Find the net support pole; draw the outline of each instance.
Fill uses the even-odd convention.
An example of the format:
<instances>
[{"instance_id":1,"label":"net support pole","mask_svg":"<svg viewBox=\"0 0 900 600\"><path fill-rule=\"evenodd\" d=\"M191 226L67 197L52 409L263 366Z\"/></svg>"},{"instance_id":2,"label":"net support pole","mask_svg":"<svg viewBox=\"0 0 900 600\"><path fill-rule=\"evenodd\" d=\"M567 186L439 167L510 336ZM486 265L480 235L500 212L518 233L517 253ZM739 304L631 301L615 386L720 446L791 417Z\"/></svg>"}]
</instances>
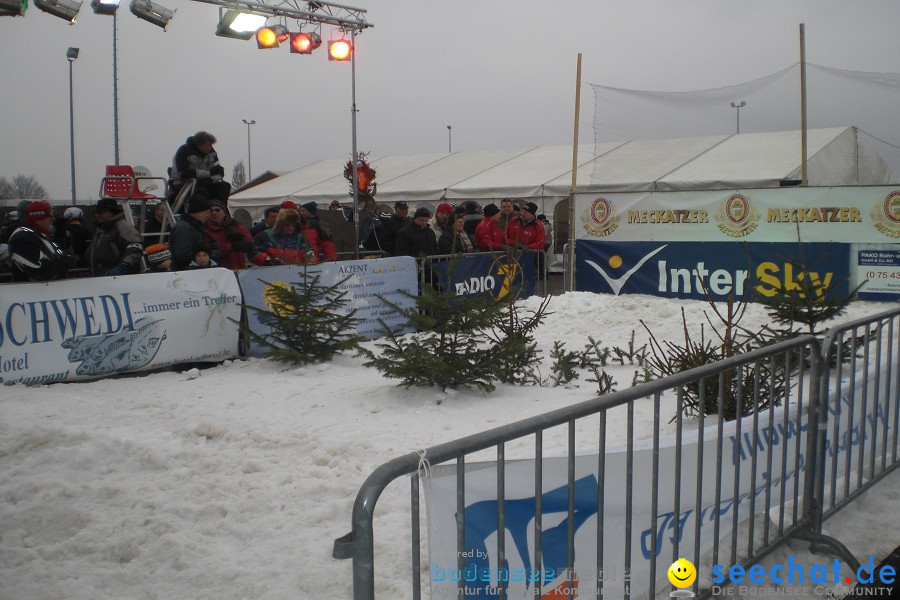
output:
<instances>
[{"instance_id":1,"label":"net support pole","mask_svg":"<svg viewBox=\"0 0 900 600\"><path fill-rule=\"evenodd\" d=\"M578 53L577 58L573 141L571 180L568 211L568 279L569 285L567 291L575 291L575 200L577 181L578 139L579 131L581 72L582 54Z\"/></svg>"},{"instance_id":2,"label":"net support pole","mask_svg":"<svg viewBox=\"0 0 900 600\"><path fill-rule=\"evenodd\" d=\"M804 188L808 185L807 162L807 90L806 67L805 38L805 24L801 23L799 27L800 53L800 83L801 87L800 92L801 114L801 184Z\"/></svg>"}]
</instances>

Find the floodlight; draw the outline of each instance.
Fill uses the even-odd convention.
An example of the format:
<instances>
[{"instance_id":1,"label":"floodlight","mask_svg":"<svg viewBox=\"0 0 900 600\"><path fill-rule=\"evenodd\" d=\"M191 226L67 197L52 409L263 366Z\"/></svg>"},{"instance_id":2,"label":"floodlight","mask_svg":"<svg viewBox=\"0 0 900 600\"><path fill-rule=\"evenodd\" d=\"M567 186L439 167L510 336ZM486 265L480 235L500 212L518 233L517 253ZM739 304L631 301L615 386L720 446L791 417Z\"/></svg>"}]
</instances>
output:
<instances>
[{"instance_id":1,"label":"floodlight","mask_svg":"<svg viewBox=\"0 0 900 600\"><path fill-rule=\"evenodd\" d=\"M259 49L269 49L279 47L281 41L285 41L290 35L284 25L272 25L274 26L262 27L256 33L257 45Z\"/></svg>"},{"instance_id":2,"label":"floodlight","mask_svg":"<svg viewBox=\"0 0 900 600\"><path fill-rule=\"evenodd\" d=\"M254 37L256 31L266 23L267 16L233 10L227 10L221 18L216 29L216 35L227 38L247 40Z\"/></svg>"},{"instance_id":3,"label":"floodlight","mask_svg":"<svg viewBox=\"0 0 900 600\"><path fill-rule=\"evenodd\" d=\"M320 46L322 42L320 36L314 32L301 32L291 34L291 39L290 43L291 47L291 53L310 54L314 50Z\"/></svg>"},{"instance_id":4,"label":"floodlight","mask_svg":"<svg viewBox=\"0 0 900 600\"><path fill-rule=\"evenodd\" d=\"M66 53L66 56L69 61L72 61L78 58L79 54L79 48L75 47L69 47Z\"/></svg>"},{"instance_id":5,"label":"floodlight","mask_svg":"<svg viewBox=\"0 0 900 600\"><path fill-rule=\"evenodd\" d=\"M168 9L149 0L132 0L130 7L131 12L138 17L162 28L165 30L170 23L176 11Z\"/></svg>"},{"instance_id":6,"label":"floodlight","mask_svg":"<svg viewBox=\"0 0 900 600\"><path fill-rule=\"evenodd\" d=\"M119 7L120 0L91 0L91 6L95 14L104 15L115 15Z\"/></svg>"},{"instance_id":7,"label":"floodlight","mask_svg":"<svg viewBox=\"0 0 900 600\"><path fill-rule=\"evenodd\" d=\"M75 22L82 3L81 1L71 0L34 0L34 4L41 10L48 13L73 23Z\"/></svg>"},{"instance_id":8,"label":"floodlight","mask_svg":"<svg viewBox=\"0 0 900 600\"><path fill-rule=\"evenodd\" d=\"M330 40L328 48L329 60L338 61L347 61L351 60L352 50L352 46L349 40L344 39Z\"/></svg>"},{"instance_id":9,"label":"floodlight","mask_svg":"<svg viewBox=\"0 0 900 600\"><path fill-rule=\"evenodd\" d=\"M0 16L23 16L25 11L27 8L27 0L0 0Z\"/></svg>"}]
</instances>

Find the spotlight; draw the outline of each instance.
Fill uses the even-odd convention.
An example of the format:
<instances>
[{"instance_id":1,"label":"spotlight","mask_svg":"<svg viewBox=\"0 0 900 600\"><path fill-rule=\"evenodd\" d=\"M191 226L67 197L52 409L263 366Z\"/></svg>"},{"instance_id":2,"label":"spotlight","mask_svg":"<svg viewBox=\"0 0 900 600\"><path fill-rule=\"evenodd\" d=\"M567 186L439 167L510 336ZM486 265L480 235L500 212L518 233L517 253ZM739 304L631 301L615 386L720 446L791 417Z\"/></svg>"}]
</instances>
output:
<instances>
[{"instance_id":1,"label":"spotlight","mask_svg":"<svg viewBox=\"0 0 900 600\"><path fill-rule=\"evenodd\" d=\"M69 47L66 53L66 56L69 61L73 61L78 58L80 49L76 47Z\"/></svg>"},{"instance_id":2,"label":"spotlight","mask_svg":"<svg viewBox=\"0 0 900 600\"><path fill-rule=\"evenodd\" d=\"M0 16L23 16L25 11L27 8L27 0L0 0Z\"/></svg>"},{"instance_id":3,"label":"spotlight","mask_svg":"<svg viewBox=\"0 0 900 600\"><path fill-rule=\"evenodd\" d=\"M272 25L274 26L263 27L257 30L256 34L257 44L259 49L279 48L280 42L287 40L290 35L284 25Z\"/></svg>"},{"instance_id":4,"label":"spotlight","mask_svg":"<svg viewBox=\"0 0 900 600\"><path fill-rule=\"evenodd\" d=\"M227 38L247 40L253 37L256 31L261 27L265 25L266 16L257 14L243 12L235 10L227 10L221 18L216 30L216 35Z\"/></svg>"},{"instance_id":5,"label":"spotlight","mask_svg":"<svg viewBox=\"0 0 900 600\"><path fill-rule=\"evenodd\" d=\"M74 0L34 0L34 4L41 10L48 13L73 23L75 22L82 3L82 2Z\"/></svg>"},{"instance_id":6,"label":"spotlight","mask_svg":"<svg viewBox=\"0 0 900 600\"><path fill-rule=\"evenodd\" d=\"M290 43L291 47L291 53L310 54L322 44L321 39L319 35L313 32L301 32L292 34Z\"/></svg>"},{"instance_id":7,"label":"spotlight","mask_svg":"<svg viewBox=\"0 0 900 600\"><path fill-rule=\"evenodd\" d=\"M331 40L328 47L329 60L338 61L350 61L352 54L352 44L347 40L345 39Z\"/></svg>"},{"instance_id":8,"label":"spotlight","mask_svg":"<svg viewBox=\"0 0 900 600\"><path fill-rule=\"evenodd\" d=\"M138 17L162 28L165 30L170 23L176 11L168 9L152 2L151 0L132 0L130 7L131 12Z\"/></svg>"},{"instance_id":9,"label":"spotlight","mask_svg":"<svg viewBox=\"0 0 900 600\"><path fill-rule=\"evenodd\" d=\"M91 6L95 14L104 15L115 15L119 7L120 0L91 0Z\"/></svg>"}]
</instances>

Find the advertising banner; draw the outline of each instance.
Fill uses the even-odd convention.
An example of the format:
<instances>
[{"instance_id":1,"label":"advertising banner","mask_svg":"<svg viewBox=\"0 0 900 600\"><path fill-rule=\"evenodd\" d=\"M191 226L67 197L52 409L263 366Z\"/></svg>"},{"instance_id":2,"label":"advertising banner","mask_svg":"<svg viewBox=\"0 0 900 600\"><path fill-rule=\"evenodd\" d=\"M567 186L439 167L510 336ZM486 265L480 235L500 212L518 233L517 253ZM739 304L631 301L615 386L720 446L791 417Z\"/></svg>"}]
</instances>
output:
<instances>
[{"instance_id":1,"label":"advertising banner","mask_svg":"<svg viewBox=\"0 0 900 600\"><path fill-rule=\"evenodd\" d=\"M900 249L896 250L860 250L857 255L858 275L858 280L865 283L858 293L860 299L865 300L900 301Z\"/></svg>"},{"instance_id":2,"label":"advertising banner","mask_svg":"<svg viewBox=\"0 0 900 600\"><path fill-rule=\"evenodd\" d=\"M317 275L321 286L339 285L339 289L347 291L350 302L346 307L347 311L356 310L356 317L360 319L358 334L371 340L380 336L379 318L390 327L399 327L406 321L376 296L380 296L402 308L414 306L418 288L415 259L408 257L385 258L324 263L307 267L288 265L251 269L237 274L247 306L269 310L265 291L271 286L302 282L305 274L310 277ZM264 321L264 316L250 309L247 316L251 330L260 335L266 335L271 329ZM264 348L251 344L249 354L258 356L264 354Z\"/></svg>"},{"instance_id":3,"label":"advertising banner","mask_svg":"<svg viewBox=\"0 0 900 600\"><path fill-rule=\"evenodd\" d=\"M900 188L885 186L839 187L623 193L576 195L576 237L581 240L646 241L713 241L744 240L752 242L795 242L799 239L806 242L900 243Z\"/></svg>"},{"instance_id":4,"label":"advertising banner","mask_svg":"<svg viewBox=\"0 0 900 600\"><path fill-rule=\"evenodd\" d=\"M430 269L441 287L449 285L456 296L465 296L485 293L489 293L498 298L504 298L509 292L517 292L517 298L527 298L535 292L537 253L530 251L521 251L508 256L503 253L481 253L458 255L452 259L426 260L423 267Z\"/></svg>"},{"instance_id":5,"label":"advertising banner","mask_svg":"<svg viewBox=\"0 0 900 600\"><path fill-rule=\"evenodd\" d=\"M807 426L804 414L799 416L793 403L785 420L782 407L754 435L753 416L744 417L738 430L734 421L724 424L720 501L716 503L716 425L704 428L702 450L702 488L697 498L698 431L685 429L682 440L680 513L674 513L676 450L674 436L660 439L658 471L659 493L656 519L652 512L653 440L636 441L633 456L632 528L629 545L626 527L627 503L625 492L628 453L621 447L606 450L604 480L598 480L597 455L580 455L575 458L574 523L568 521L567 458L543 458L542 477L542 556L540 568L535 565L534 519L536 506L533 459L505 462L505 531L498 532L496 462L466 463L463 551L457 550L457 481L455 465L434 467L424 483L429 529L429 554L432 598L498 599L504 587L510 600L533 599L535 583L541 582L543 598L565 598L567 589L567 532L570 524L575 530L574 599L622 598L627 590L634 599L648 598L651 557L657 561L657 590L668 589L667 568L675 560L674 545L677 535L679 556L694 559L694 532L700 522L700 556L708 555L713 545L715 516L720 517L719 539L729 537L736 512L739 524L755 515L777 508L783 496L787 504L802 500ZM886 401L876 402L874 386L869 386L867 403L859 401L865 389L863 374L857 374L853 398L845 380L842 394L833 394L828 407L828 420L839 419L836 439L834 425L827 426L825 459L843 478L848 452L857 457L859 445L890 430ZM598 494L603 485L603 573L597 573ZM504 534L506 563L497 562L497 537ZM854 482L859 461L853 460L849 473ZM897 382L893 382L893 390L881 398L895 397ZM630 548L630 566L626 568L626 548ZM708 575L711 565L696 565Z\"/></svg>"},{"instance_id":6,"label":"advertising banner","mask_svg":"<svg viewBox=\"0 0 900 600\"><path fill-rule=\"evenodd\" d=\"M121 373L149 370L186 362L221 361L238 355L238 329L241 295L234 273L226 269L213 268L192 271L4 285L0 301L0 383L40 384L95 378Z\"/></svg>"},{"instance_id":7,"label":"advertising banner","mask_svg":"<svg viewBox=\"0 0 900 600\"><path fill-rule=\"evenodd\" d=\"M758 243L738 244L726 242L604 242L581 240L576 247L576 290L618 294L642 293L665 297L703 300L707 289L714 300L722 300L733 294L737 298L758 294L768 297L796 285L799 277L809 278L842 294L848 293L849 259L849 244L831 243ZM799 270L800 264L810 265L807 273Z\"/></svg>"}]
</instances>

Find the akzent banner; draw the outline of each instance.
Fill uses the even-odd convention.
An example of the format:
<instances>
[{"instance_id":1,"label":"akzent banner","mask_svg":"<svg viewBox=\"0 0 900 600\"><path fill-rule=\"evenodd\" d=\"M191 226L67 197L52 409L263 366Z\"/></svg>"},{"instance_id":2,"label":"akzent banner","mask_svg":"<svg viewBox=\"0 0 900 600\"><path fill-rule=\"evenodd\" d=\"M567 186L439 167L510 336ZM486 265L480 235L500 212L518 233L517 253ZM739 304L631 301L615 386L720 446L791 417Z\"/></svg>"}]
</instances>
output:
<instances>
[{"instance_id":1,"label":"akzent banner","mask_svg":"<svg viewBox=\"0 0 900 600\"><path fill-rule=\"evenodd\" d=\"M510 460L505 462L505 563L498 563L497 546L498 533L497 462L466 462L464 515L458 514L456 465L435 466L424 483L428 521L431 598L496 600L505 587L507 599L530 600L539 581L543 598L567 598L567 531L571 525L575 530L574 583L573 598L622 597L627 589L635 600L648 598L651 558L657 560L657 591L667 585L666 567L672 562L677 535L679 556L693 558L696 525L700 523L700 555L708 557L713 544L715 516L720 520L719 539L729 537L736 512L739 525L759 513L777 509L783 497L790 513L794 501L802 502L807 430L806 414L797 415L797 403L792 403L786 420L781 406L775 409L774 418L754 433L752 415L742 418L740 430L734 421L723 424L723 466L720 483L721 497L716 503L717 425L703 429L701 497L697 498L698 431L686 430L682 436L680 514L674 513L676 447L674 435L660 439L658 478L659 495L656 518L652 519L653 440L635 441L633 456L633 485L631 534L626 531L627 500L625 491L627 454L625 447L611 448L605 452L605 471L599 481L597 454L575 456L574 522L568 522L567 458L544 458L542 468L542 530L540 567L535 564L534 522L536 507L533 460ZM826 434L825 459L842 483L849 451L858 456L858 446L876 437L891 436L887 402L896 396L897 381L877 402L875 386L866 387L864 373L857 373L853 391L845 379L840 394L832 394L827 408L829 424ZM597 573L598 496L603 487L603 571ZM462 551L457 549L457 523L464 517L464 542ZM849 476L855 481L858 460L851 462ZM654 527L656 545L651 544ZM866 391L867 402L860 401Z\"/></svg>"},{"instance_id":2,"label":"akzent banner","mask_svg":"<svg viewBox=\"0 0 900 600\"><path fill-rule=\"evenodd\" d=\"M220 361L238 355L238 330L236 323L240 318L241 292L234 274L226 269L214 268L179 272L57 281L50 283L6 284L0 299L0 383L38 384L96 378L114 374L155 369L186 362Z\"/></svg>"},{"instance_id":3,"label":"akzent banner","mask_svg":"<svg viewBox=\"0 0 900 600\"><path fill-rule=\"evenodd\" d=\"M686 299L705 299L707 290L714 300L722 300L732 295L736 298L752 297L757 294L769 298L782 290L797 287L798 278L806 278L840 294L848 294L849 262L849 245L834 243L758 243L738 244L731 242L621 242L581 240L576 247L576 290L618 294L640 293ZM802 271L798 265L807 265L807 271Z\"/></svg>"},{"instance_id":4,"label":"akzent banner","mask_svg":"<svg viewBox=\"0 0 900 600\"><path fill-rule=\"evenodd\" d=\"M403 308L414 306L418 290L415 259L409 257L387 258L324 263L307 267L290 265L247 270L239 273L238 278L247 306L269 311L266 292L270 287L302 282L304 277L318 276L320 286L335 286L347 293L348 304L346 310L356 310L356 317L361 319L357 334L372 340L380 335L380 320L393 329L402 325L404 321L401 315L380 300L379 296ZM263 314L255 310L249 310L247 317L251 330L258 335L265 335L270 331ZM252 343L248 354L261 355L265 349Z\"/></svg>"}]
</instances>

